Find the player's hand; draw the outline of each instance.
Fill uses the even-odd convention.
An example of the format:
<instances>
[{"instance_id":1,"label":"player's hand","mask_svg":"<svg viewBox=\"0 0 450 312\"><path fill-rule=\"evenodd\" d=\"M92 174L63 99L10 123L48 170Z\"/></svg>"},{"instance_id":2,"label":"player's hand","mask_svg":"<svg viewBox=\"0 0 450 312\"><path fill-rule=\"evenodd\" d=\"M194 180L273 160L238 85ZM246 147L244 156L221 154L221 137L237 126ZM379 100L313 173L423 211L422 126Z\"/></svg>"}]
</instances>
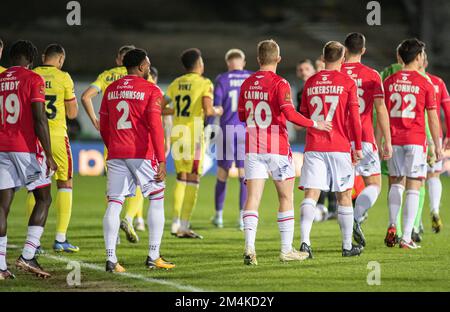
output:
<instances>
[{"instance_id":1,"label":"player's hand","mask_svg":"<svg viewBox=\"0 0 450 312\"><path fill-rule=\"evenodd\" d=\"M222 106L216 106L215 109L215 116L222 116L224 111Z\"/></svg>"},{"instance_id":2,"label":"player's hand","mask_svg":"<svg viewBox=\"0 0 450 312\"><path fill-rule=\"evenodd\" d=\"M363 154L362 150L353 150L353 155L352 159L353 161L353 165L355 165L359 163L359 161L363 159Z\"/></svg>"},{"instance_id":3,"label":"player's hand","mask_svg":"<svg viewBox=\"0 0 450 312\"><path fill-rule=\"evenodd\" d=\"M387 142L385 142L383 146L383 151L382 158L383 160L387 160L392 158L393 152L392 144Z\"/></svg>"},{"instance_id":4,"label":"player's hand","mask_svg":"<svg viewBox=\"0 0 450 312\"><path fill-rule=\"evenodd\" d=\"M158 182L163 182L166 176L166 166L165 162L162 162L158 164L158 169L157 173L155 177L155 180Z\"/></svg>"},{"instance_id":5,"label":"player's hand","mask_svg":"<svg viewBox=\"0 0 450 312\"><path fill-rule=\"evenodd\" d=\"M444 140L443 145L444 150L450 150L450 140L447 136Z\"/></svg>"},{"instance_id":6,"label":"player's hand","mask_svg":"<svg viewBox=\"0 0 450 312\"><path fill-rule=\"evenodd\" d=\"M317 120L316 125L314 128L322 131L326 131L328 132L332 130L332 123L329 121L318 121Z\"/></svg>"},{"instance_id":7,"label":"player's hand","mask_svg":"<svg viewBox=\"0 0 450 312\"><path fill-rule=\"evenodd\" d=\"M434 152L435 150L436 159L435 161L437 162L443 159L444 158L443 149L439 146L435 146Z\"/></svg>"},{"instance_id":8,"label":"player's hand","mask_svg":"<svg viewBox=\"0 0 450 312\"><path fill-rule=\"evenodd\" d=\"M93 125L96 129L98 132L100 129L100 125L99 120L95 117L94 116L92 120L91 120Z\"/></svg>"},{"instance_id":9,"label":"player's hand","mask_svg":"<svg viewBox=\"0 0 450 312\"><path fill-rule=\"evenodd\" d=\"M53 175L56 171L58 167L52 156L47 156L46 159L47 171L46 176L47 174L47 177L53 176Z\"/></svg>"},{"instance_id":10,"label":"player's hand","mask_svg":"<svg viewBox=\"0 0 450 312\"><path fill-rule=\"evenodd\" d=\"M429 166L433 166L437 160L437 156L434 144L430 145L429 144L427 151L427 163Z\"/></svg>"}]
</instances>

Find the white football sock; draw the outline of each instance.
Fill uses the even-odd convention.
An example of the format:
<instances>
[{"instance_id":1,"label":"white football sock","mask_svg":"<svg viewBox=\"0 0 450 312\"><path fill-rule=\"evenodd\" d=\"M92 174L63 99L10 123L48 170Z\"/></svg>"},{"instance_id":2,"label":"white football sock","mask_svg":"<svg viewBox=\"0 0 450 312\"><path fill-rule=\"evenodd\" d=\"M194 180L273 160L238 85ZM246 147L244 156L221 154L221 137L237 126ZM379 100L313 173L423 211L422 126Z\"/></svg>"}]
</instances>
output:
<instances>
[{"instance_id":1,"label":"white football sock","mask_svg":"<svg viewBox=\"0 0 450 312\"><path fill-rule=\"evenodd\" d=\"M359 195L356 200L355 205L354 213L354 217L357 222L361 222L363 218L363 216L375 203L379 195L380 191L380 187L377 185L368 185Z\"/></svg>"},{"instance_id":2,"label":"white football sock","mask_svg":"<svg viewBox=\"0 0 450 312\"><path fill-rule=\"evenodd\" d=\"M246 251L251 252L255 252L255 244L256 236L258 221L258 212L256 211L244 211L243 216L244 225L245 243L245 247Z\"/></svg>"},{"instance_id":3,"label":"white football sock","mask_svg":"<svg viewBox=\"0 0 450 312\"><path fill-rule=\"evenodd\" d=\"M389 216L389 223L392 224L396 224L398 214L402 205L402 201L404 189L404 186L400 184L392 184L390 188L388 196Z\"/></svg>"},{"instance_id":4,"label":"white football sock","mask_svg":"<svg viewBox=\"0 0 450 312\"><path fill-rule=\"evenodd\" d=\"M181 220L180 223L179 231L182 232L188 232L189 230L190 222L186 220Z\"/></svg>"},{"instance_id":5,"label":"white football sock","mask_svg":"<svg viewBox=\"0 0 450 312\"><path fill-rule=\"evenodd\" d=\"M280 233L281 239L281 253L287 253L292 251L292 246L294 234L295 219L294 218L294 210L291 210L283 212L278 212L278 217L277 221Z\"/></svg>"},{"instance_id":6,"label":"white football sock","mask_svg":"<svg viewBox=\"0 0 450 312\"><path fill-rule=\"evenodd\" d=\"M301 240L302 244L303 242L305 243L309 246L311 245L310 238L310 234L312 226L314 221L315 215L315 211L316 201L313 201L315 200L309 198L305 198L302 202L300 206L300 213L301 217L300 220Z\"/></svg>"},{"instance_id":7,"label":"white football sock","mask_svg":"<svg viewBox=\"0 0 450 312\"><path fill-rule=\"evenodd\" d=\"M351 250L352 246L353 220L354 222L353 207L351 206L341 206L339 205L337 210L338 212L338 222L340 226L342 238L342 243L343 249L350 250Z\"/></svg>"},{"instance_id":8,"label":"white football sock","mask_svg":"<svg viewBox=\"0 0 450 312\"><path fill-rule=\"evenodd\" d=\"M0 270L5 270L7 269L6 260L7 240L7 236L3 236L5 237L0 237Z\"/></svg>"},{"instance_id":9,"label":"white football sock","mask_svg":"<svg viewBox=\"0 0 450 312\"><path fill-rule=\"evenodd\" d=\"M216 218L220 220L224 219L223 218L223 210L218 210L220 211L216 211Z\"/></svg>"},{"instance_id":10,"label":"white football sock","mask_svg":"<svg viewBox=\"0 0 450 312\"><path fill-rule=\"evenodd\" d=\"M439 177L433 177L428 180L427 181L429 196L429 201L430 209L431 213L439 213L439 208L441 200L442 192L442 185L441 181Z\"/></svg>"},{"instance_id":11,"label":"white football sock","mask_svg":"<svg viewBox=\"0 0 450 312\"><path fill-rule=\"evenodd\" d=\"M412 231L414 224L415 219L419 206L419 198L420 192L416 190L407 190L406 193L405 206L403 212L403 234L402 239L407 242L411 242L411 237Z\"/></svg>"},{"instance_id":12,"label":"white football sock","mask_svg":"<svg viewBox=\"0 0 450 312\"><path fill-rule=\"evenodd\" d=\"M165 216L164 213L164 190L162 192L149 196L150 202L147 219L148 226L149 232L149 257L153 260L157 260L160 256L160 247L164 229Z\"/></svg>"},{"instance_id":13,"label":"white football sock","mask_svg":"<svg viewBox=\"0 0 450 312\"><path fill-rule=\"evenodd\" d=\"M108 207L105 213L103 220L103 228L105 245L107 260L117 264L116 250L116 246L120 225L120 214L122 209L124 198L116 198L114 199L110 198L108 202Z\"/></svg>"},{"instance_id":14,"label":"white football sock","mask_svg":"<svg viewBox=\"0 0 450 312\"><path fill-rule=\"evenodd\" d=\"M56 235L55 240L58 242L62 243L66 241L66 233L58 233L57 231Z\"/></svg>"},{"instance_id":15,"label":"white football sock","mask_svg":"<svg viewBox=\"0 0 450 312\"><path fill-rule=\"evenodd\" d=\"M22 257L27 260L31 260L35 255L36 250L40 245L40 239L44 230L45 229L41 226L28 226L28 231L26 240L22 253Z\"/></svg>"}]
</instances>

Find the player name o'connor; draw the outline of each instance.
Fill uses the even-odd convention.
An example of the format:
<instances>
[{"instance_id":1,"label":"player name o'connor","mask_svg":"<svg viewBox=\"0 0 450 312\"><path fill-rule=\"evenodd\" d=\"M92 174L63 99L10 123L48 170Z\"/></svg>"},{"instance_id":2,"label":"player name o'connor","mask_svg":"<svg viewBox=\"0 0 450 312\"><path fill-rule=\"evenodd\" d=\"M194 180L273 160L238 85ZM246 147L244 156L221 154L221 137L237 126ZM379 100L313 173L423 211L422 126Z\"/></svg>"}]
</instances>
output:
<instances>
[{"instance_id":1,"label":"player name o'connor","mask_svg":"<svg viewBox=\"0 0 450 312\"><path fill-rule=\"evenodd\" d=\"M133 99L144 100L145 94L144 92L134 91L110 91L112 92L108 92L107 98L109 99L107 100L122 99Z\"/></svg>"},{"instance_id":2,"label":"player name o'connor","mask_svg":"<svg viewBox=\"0 0 450 312\"><path fill-rule=\"evenodd\" d=\"M312 95L331 94L342 94L344 87L342 86L330 85L328 86L315 86L307 88L307 96Z\"/></svg>"},{"instance_id":3,"label":"player name o'connor","mask_svg":"<svg viewBox=\"0 0 450 312\"><path fill-rule=\"evenodd\" d=\"M267 92L253 91L245 91L244 94L244 98L250 100L261 100L268 101L268 94Z\"/></svg>"},{"instance_id":4,"label":"player name o'connor","mask_svg":"<svg viewBox=\"0 0 450 312\"><path fill-rule=\"evenodd\" d=\"M0 85L0 91L10 91L17 90L20 81L11 81L9 82L1 82Z\"/></svg>"},{"instance_id":5,"label":"player name o'connor","mask_svg":"<svg viewBox=\"0 0 450 312\"><path fill-rule=\"evenodd\" d=\"M417 86L409 84L406 84L402 82L402 83L399 84L395 83L389 85L389 91L392 92L392 91L399 92L410 93L419 94L420 92L420 88Z\"/></svg>"}]
</instances>

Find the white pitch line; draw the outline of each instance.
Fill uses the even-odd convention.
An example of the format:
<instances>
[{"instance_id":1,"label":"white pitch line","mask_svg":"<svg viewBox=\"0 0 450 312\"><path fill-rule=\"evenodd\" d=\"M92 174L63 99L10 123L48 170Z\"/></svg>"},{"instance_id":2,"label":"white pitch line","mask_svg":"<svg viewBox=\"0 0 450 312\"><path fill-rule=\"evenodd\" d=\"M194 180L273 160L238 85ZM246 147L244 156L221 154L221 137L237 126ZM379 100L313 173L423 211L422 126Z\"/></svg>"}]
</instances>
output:
<instances>
[{"instance_id":1,"label":"white pitch line","mask_svg":"<svg viewBox=\"0 0 450 312\"><path fill-rule=\"evenodd\" d=\"M172 287L183 291L196 292L205 292L206 290L188 285L184 285L174 282L145 277L142 275L125 272L123 273L116 274L116 276L121 276L138 280L153 284L157 284ZM72 261L76 261L80 263L80 266L92 270L101 272L105 272L104 268L95 264L89 263L74 259L67 258L62 256L56 256L48 254L44 254L40 256L42 256L54 260L67 263Z\"/></svg>"}]
</instances>

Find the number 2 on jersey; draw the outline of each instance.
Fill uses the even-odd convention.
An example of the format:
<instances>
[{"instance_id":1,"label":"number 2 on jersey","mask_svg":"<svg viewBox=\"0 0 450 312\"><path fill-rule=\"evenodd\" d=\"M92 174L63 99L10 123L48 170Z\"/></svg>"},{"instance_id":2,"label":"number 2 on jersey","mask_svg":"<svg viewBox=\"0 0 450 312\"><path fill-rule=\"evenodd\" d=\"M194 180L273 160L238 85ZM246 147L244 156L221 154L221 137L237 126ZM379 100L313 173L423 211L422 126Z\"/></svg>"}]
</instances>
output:
<instances>
[{"instance_id":1,"label":"number 2 on jersey","mask_svg":"<svg viewBox=\"0 0 450 312\"><path fill-rule=\"evenodd\" d=\"M405 118L409 118L414 119L416 115L414 109L417 103L416 101L416 97L412 94L407 94L402 98L401 94L397 93L393 93L390 97L390 101L394 104L390 112L390 116L392 117ZM407 105L408 106L403 109L405 110L401 110L402 102L403 100Z\"/></svg>"},{"instance_id":2,"label":"number 2 on jersey","mask_svg":"<svg viewBox=\"0 0 450 312\"><path fill-rule=\"evenodd\" d=\"M324 121L325 119L323 112L323 108L324 104L320 96L315 96L311 99L310 103L315 109L313 113L311 115L311 119L315 121ZM326 118L326 121L332 121L336 111L337 106L339 102L339 97L337 96L326 95L325 98L325 104L329 103L330 105Z\"/></svg>"},{"instance_id":3,"label":"number 2 on jersey","mask_svg":"<svg viewBox=\"0 0 450 312\"><path fill-rule=\"evenodd\" d=\"M248 116L246 122L248 127L253 127L257 126L262 129L268 128L272 122L272 114L271 109L268 103L264 101L261 101L256 104L255 108L253 108L253 102L249 100L245 104L245 108L248 113ZM262 118L263 111L265 115L265 119Z\"/></svg>"},{"instance_id":4,"label":"number 2 on jersey","mask_svg":"<svg viewBox=\"0 0 450 312\"><path fill-rule=\"evenodd\" d=\"M3 96L0 96L0 106L1 124L3 125L6 123L13 124L17 123L18 120L20 115L20 104L19 99L17 95L13 93L10 93L6 98L5 100Z\"/></svg>"},{"instance_id":5,"label":"number 2 on jersey","mask_svg":"<svg viewBox=\"0 0 450 312\"><path fill-rule=\"evenodd\" d=\"M190 115L189 109L191 104L191 99L189 95L185 95L182 99L180 95L179 95L175 97L176 105L176 109L177 117L181 116L184 117L189 117ZM181 100L183 101L185 105L183 109L181 109Z\"/></svg>"},{"instance_id":6,"label":"number 2 on jersey","mask_svg":"<svg viewBox=\"0 0 450 312\"><path fill-rule=\"evenodd\" d=\"M117 122L117 129L120 130L128 129L132 128L132 124L131 121L128 120L129 114L129 104L125 101L121 101L117 104L116 108L119 112L123 111L123 112L121 116Z\"/></svg>"}]
</instances>

